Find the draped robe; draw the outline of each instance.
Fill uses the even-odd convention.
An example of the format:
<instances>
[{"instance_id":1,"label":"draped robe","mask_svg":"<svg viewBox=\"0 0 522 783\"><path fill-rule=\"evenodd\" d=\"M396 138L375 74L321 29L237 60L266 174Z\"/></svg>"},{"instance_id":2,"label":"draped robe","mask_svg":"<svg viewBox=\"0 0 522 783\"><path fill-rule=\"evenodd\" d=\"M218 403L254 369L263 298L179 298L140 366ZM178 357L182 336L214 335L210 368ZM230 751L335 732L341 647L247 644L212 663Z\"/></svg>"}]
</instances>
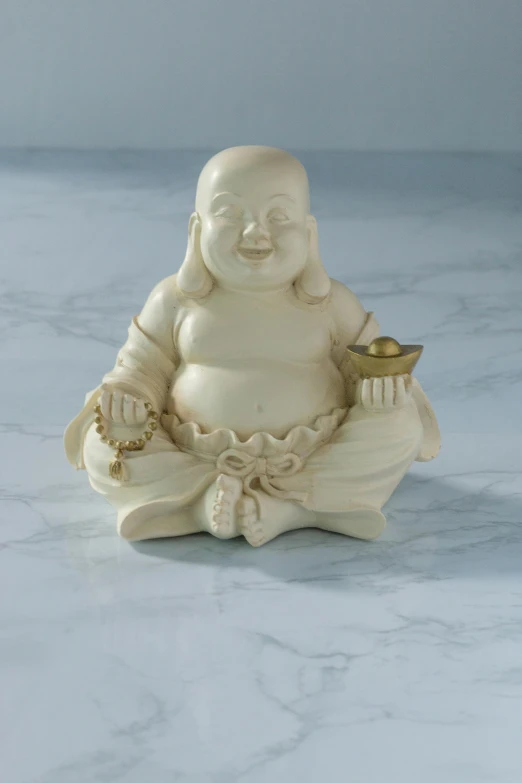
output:
<instances>
[{"instance_id":1,"label":"draped robe","mask_svg":"<svg viewBox=\"0 0 522 783\"><path fill-rule=\"evenodd\" d=\"M203 434L196 421L181 423L175 414L165 412L167 394L176 372L176 356L167 354L140 326L138 318L134 318L130 326L127 341L119 353L115 367L103 378L102 385L121 387L151 402L155 410L161 412L160 426L143 451L126 453L127 481L121 482L109 477L108 466L115 452L95 432L94 409L101 392L101 385L87 395L83 409L67 428L63 441L68 459L78 469L86 469L93 488L105 497L118 511L118 532L125 538L135 538L136 528L140 530L140 538L147 538L147 521L168 514L173 515L190 507L222 472L242 479L244 492L258 501L261 493L299 504L313 512L332 513L362 509L380 510L404 475L413 460L424 461L434 458L440 448L440 435L433 410L418 381L413 379L413 400L403 409L380 413L367 412L359 405L337 409L317 418L313 425L293 427L284 438L276 438L268 433L256 433L243 442L232 430L222 429ZM371 312L355 342L366 346L380 333L377 323ZM347 384L347 400L353 400L356 379L345 356L339 365ZM115 437L126 440L137 437L141 429L115 428ZM173 527L172 536L187 531Z\"/></svg>"}]
</instances>

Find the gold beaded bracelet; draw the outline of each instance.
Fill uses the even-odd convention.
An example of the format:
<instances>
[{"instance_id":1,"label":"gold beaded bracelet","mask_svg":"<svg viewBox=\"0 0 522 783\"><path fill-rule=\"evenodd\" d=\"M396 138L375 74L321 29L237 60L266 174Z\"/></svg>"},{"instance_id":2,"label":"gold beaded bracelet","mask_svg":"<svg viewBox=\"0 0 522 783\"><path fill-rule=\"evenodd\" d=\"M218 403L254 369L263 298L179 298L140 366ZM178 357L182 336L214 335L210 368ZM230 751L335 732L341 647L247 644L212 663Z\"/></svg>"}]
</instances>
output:
<instances>
[{"instance_id":1,"label":"gold beaded bracelet","mask_svg":"<svg viewBox=\"0 0 522 783\"><path fill-rule=\"evenodd\" d=\"M114 479L120 481L125 481L127 477L123 462L125 456L124 451L140 451L144 449L147 441L151 440L155 431L158 427L159 414L152 409L152 404L148 402L144 405L148 413L149 422L148 427L138 439L123 441L108 437L105 428L106 422L103 417L100 405L98 404L94 407L95 415L96 431L100 436L101 441L107 443L108 446L115 449L115 459L109 464L109 476Z\"/></svg>"}]
</instances>

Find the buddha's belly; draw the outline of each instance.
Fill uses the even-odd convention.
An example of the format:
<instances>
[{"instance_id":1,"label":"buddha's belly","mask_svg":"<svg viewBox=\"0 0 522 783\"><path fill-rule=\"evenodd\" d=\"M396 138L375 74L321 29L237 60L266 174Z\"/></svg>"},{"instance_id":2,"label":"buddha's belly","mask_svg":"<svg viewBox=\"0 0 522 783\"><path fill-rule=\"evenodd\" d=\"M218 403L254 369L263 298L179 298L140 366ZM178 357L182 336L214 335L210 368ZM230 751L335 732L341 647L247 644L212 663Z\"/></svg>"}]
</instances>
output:
<instances>
[{"instance_id":1,"label":"buddha's belly","mask_svg":"<svg viewBox=\"0 0 522 783\"><path fill-rule=\"evenodd\" d=\"M243 440L260 431L268 432L277 437L282 437L294 426L300 424L311 425L317 416L329 413L335 408L345 406L344 382L339 371L329 358L322 362L309 365L255 360L250 363L225 366L189 365L180 368L170 391L169 412L175 413L183 422L192 421L197 422L205 433L221 428L232 429Z\"/></svg>"}]
</instances>

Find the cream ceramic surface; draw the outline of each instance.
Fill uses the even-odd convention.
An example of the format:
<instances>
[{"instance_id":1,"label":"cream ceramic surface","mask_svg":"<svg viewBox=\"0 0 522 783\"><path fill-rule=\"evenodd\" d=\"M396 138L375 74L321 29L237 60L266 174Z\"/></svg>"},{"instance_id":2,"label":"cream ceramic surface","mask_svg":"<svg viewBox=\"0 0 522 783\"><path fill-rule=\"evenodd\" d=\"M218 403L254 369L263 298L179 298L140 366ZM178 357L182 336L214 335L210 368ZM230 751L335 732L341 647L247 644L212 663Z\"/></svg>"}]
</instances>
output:
<instances>
[{"instance_id":1,"label":"cream ceramic surface","mask_svg":"<svg viewBox=\"0 0 522 783\"><path fill-rule=\"evenodd\" d=\"M309 187L304 166L288 152L271 147L243 146L223 150L208 161L198 179L195 208L189 220L187 250L180 271L157 284L134 320L113 367L95 390L87 393L83 408L65 432L64 443L68 459L76 469L86 469L91 485L117 509L118 533L133 541L207 532L221 539L243 536L252 546L261 546L281 534L308 526L365 539L375 539L385 527L383 507L413 461L434 459L440 448L440 436L434 412L418 381L391 371L359 381L348 345L369 345L379 335L379 324L345 285L329 277L321 261L316 220L310 213Z\"/></svg>"},{"instance_id":2,"label":"cream ceramic surface","mask_svg":"<svg viewBox=\"0 0 522 783\"><path fill-rule=\"evenodd\" d=\"M206 535L131 544L116 537L112 509L88 487L85 474L72 472L62 453L62 432L89 388L110 368L146 292L175 271L186 249L186 217L192 206L194 181L207 155L1 154L2 275L2 427L2 645L1 778L9 783L85 783L100 780L128 783L305 781L330 780L473 783L479 780L519 783L522 767L519 750L522 531L521 384L522 193L519 156L300 155L312 181L312 210L319 223L321 254L329 275L349 285L367 310L377 312L383 332L426 349L415 372L437 412L445 444L436 461L414 465L385 508L389 524L378 541L366 542L313 530L294 531L254 551L242 538L224 542Z\"/></svg>"}]
</instances>

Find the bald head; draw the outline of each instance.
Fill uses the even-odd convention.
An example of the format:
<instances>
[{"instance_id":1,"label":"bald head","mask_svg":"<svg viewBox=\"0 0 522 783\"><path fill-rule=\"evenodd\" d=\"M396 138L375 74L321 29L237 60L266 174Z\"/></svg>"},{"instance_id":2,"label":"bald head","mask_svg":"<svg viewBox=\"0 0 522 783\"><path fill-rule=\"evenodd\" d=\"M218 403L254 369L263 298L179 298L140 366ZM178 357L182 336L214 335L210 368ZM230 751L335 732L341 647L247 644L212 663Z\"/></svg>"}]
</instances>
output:
<instances>
[{"instance_id":1,"label":"bald head","mask_svg":"<svg viewBox=\"0 0 522 783\"><path fill-rule=\"evenodd\" d=\"M221 192L230 192L242 195L251 192L268 197L281 193L301 203L307 212L309 211L309 188L307 174L302 164L288 152L276 148L261 146L241 146L223 150L208 161L201 173L198 182L196 198L196 211L202 215L209 209L213 198Z\"/></svg>"},{"instance_id":2,"label":"bald head","mask_svg":"<svg viewBox=\"0 0 522 783\"><path fill-rule=\"evenodd\" d=\"M310 225L308 179L304 168L299 161L287 152L269 147L250 146L226 149L212 158L203 169L198 182L195 213L192 226L198 235L202 259L207 269L220 285L243 290L268 291L291 285L297 278L307 263Z\"/></svg>"}]
</instances>

